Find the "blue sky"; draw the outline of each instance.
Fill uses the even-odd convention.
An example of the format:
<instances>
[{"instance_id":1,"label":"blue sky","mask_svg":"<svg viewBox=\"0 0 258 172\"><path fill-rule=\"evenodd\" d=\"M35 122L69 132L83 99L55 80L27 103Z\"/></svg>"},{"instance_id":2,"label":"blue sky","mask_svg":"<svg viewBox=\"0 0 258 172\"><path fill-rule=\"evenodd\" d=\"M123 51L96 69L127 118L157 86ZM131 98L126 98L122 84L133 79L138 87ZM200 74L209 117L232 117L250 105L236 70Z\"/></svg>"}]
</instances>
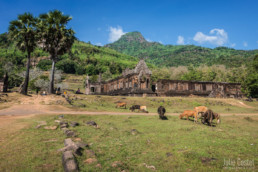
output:
<instances>
[{"instance_id":1,"label":"blue sky","mask_svg":"<svg viewBox=\"0 0 258 172\"><path fill-rule=\"evenodd\" d=\"M152 41L175 45L184 44L193 44L213 48L219 46L225 46L237 49L243 49L247 50L254 49L258 49L258 0L244 0L240 1L236 0L172 0L168 1L164 0L88 0L46 0L42 1L38 0L0 0L0 33L6 32L10 21L16 19L18 14L26 12L30 12L37 16L50 10L56 9L60 10L65 14L71 15L74 19L68 24L76 31L76 37L83 41L98 45L104 45L114 41L127 32L140 31L147 40Z\"/></svg>"}]
</instances>

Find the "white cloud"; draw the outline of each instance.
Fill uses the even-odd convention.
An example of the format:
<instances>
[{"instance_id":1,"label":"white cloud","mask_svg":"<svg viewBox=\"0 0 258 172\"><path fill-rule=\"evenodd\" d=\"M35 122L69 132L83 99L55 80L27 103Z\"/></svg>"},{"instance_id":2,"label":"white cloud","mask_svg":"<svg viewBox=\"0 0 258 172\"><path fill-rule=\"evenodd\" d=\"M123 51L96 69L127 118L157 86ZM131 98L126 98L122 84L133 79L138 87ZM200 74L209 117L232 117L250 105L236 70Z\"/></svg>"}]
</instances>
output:
<instances>
[{"instance_id":1,"label":"white cloud","mask_svg":"<svg viewBox=\"0 0 258 172\"><path fill-rule=\"evenodd\" d=\"M103 30L99 27L96 29L99 31Z\"/></svg>"},{"instance_id":2,"label":"white cloud","mask_svg":"<svg viewBox=\"0 0 258 172\"><path fill-rule=\"evenodd\" d=\"M184 45L184 37L182 36L178 36L177 44L182 45Z\"/></svg>"},{"instance_id":3,"label":"white cloud","mask_svg":"<svg viewBox=\"0 0 258 172\"><path fill-rule=\"evenodd\" d=\"M222 46L224 44L228 41L228 36L226 32L225 33L224 29L213 29L209 32L210 34L211 35L206 35L201 32L197 32L194 37L193 40L201 44L206 43L210 43L218 46Z\"/></svg>"},{"instance_id":4,"label":"white cloud","mask_svg":"<svg viewBox=\"0 0 258 172\"><path fill-rule=\"evenodd\" d=\"M117 41L120 37L126 33L127 32L123 32L123 30L121 26L117 26L117 28L113 27L110 27L109 30L109 37L108 41L111 42Z\"/></svg>"},{"instance_id":5,"label":"white cloud","mask_svg":"<svg viewBox=\"0 0 258 172\"><path fill-rule=\"evenodd\" d=\"M163 44L163 42L161 41L157 41L161 44Z\"/></svg>"},{"instance_id":6,"label":"white cloud","mask_svg":"<svg viewBox=\"0 0 258 172\"><path fill-rule=\"evenodd\" d=\"M243 43L244 48L245 47L249 46L248 45L248 44L245 40Z\"/></svg>"},{"instance_id":7,"label":"white cloud","mask_svg":"<svg viewBox=\"0 0 258 172\"><path fill-rule=\"evenodd\" d=\"M236 46L236 43L233 43L229 46L234 47Z\"/></svg>"}]
</instances>

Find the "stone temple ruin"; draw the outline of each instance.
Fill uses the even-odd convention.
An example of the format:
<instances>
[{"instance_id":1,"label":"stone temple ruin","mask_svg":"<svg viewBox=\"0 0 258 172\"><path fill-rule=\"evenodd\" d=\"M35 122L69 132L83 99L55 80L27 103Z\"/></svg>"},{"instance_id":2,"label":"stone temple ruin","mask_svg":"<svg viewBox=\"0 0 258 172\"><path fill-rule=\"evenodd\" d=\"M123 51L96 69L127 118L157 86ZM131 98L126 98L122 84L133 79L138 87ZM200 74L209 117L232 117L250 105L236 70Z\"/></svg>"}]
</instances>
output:
<instances>
[{"instance_id":1,"label":"stone temple ruin","mask_svg":"<svg viewBox=\"0 0 258 172\"><path fill-rule=\"evenodd\" d=\"M157 81L151 81L151 77L152 73L148 68L144 60L140 60L135 69L125 69L122 74L122 75L114 79L107 81L101 81L101 74L99 77L98 82L90 82L87 76L86 83L86 94L101 95L113 95L136 96L189 96L194 95L198 96L211 97L231 97L233 98L242 97L241 88L241 84L237 83L213 82L187 81L175 80L171 80L161 79Z\"/></svg>"}]
</instances>

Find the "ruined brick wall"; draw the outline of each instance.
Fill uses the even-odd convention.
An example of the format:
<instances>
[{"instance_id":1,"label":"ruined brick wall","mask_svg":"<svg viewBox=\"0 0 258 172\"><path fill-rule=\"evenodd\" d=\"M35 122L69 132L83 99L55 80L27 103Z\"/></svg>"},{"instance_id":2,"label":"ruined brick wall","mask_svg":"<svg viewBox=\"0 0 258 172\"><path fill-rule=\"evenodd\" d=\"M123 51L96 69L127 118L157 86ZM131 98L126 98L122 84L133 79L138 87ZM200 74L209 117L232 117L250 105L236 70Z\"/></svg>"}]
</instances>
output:
<instances>
[{"instance_id":1,"label":"ruined brick wall","mask_svg":"<svg viewBox=\"0 0 258 172\"><path fill-rule=\"evenodd\" d=\"M232 83L212 82L205 82L189 81L169 80L158 80L157 83L157 91L158 95L163 96L188 96L192 94L193 95L203 96L218 97L240 97L242 96L241 89L241 84L237 83Z\"/></svg>"},{"instance_id":2,"label":"ruined brick wall","mask_svg":"<svg viewBox=\"0 0 258 172\"><path fill-rule=\"evenodd\" d=\"M136 67L132 70L128 69L124 70L121 76L109 81L105 82L101 82L101 74L97 83L89 83L89 87L90 93L88 94L95 94L118 95L141 96L147 95L150 96L158 95L161 96L186 96L193 95L215 97L242 97L241 89L241 85L238 83L206 82L188 81L172 80L159 80L151 85L151 76L152 72L148 68L146 64L143 60L140 60Z\"/></svg>"}]
</instances>

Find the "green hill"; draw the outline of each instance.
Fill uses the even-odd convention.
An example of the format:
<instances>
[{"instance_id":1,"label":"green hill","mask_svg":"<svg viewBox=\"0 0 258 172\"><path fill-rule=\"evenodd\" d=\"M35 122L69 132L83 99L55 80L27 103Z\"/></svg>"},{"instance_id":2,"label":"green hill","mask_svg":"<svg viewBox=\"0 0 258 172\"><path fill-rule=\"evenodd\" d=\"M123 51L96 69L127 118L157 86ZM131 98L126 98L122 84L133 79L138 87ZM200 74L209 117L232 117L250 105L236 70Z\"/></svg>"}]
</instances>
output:
<instances>
[{"instance_id":1,"label":"green hill","mask_svg":"<svg viewBox=\"0 0 258 172\"><path fill-rule=\"evenodd\" d=\"M57 69L61 69L66 73L78 74L82 74L97 75L99 72L104 73L110 73L109 77L114 77L122 72L126 67L133 68L137 64L138 58L123 54L109 48L91 45L91 44L76 40L74 43L70 52L60 57L56 65ZM22 52L15 47L15 43L10 41L8 38L8 33L3 33L5 34L0 34L0 67L2 67L6 61L11 62L20 70L24 70L26 61L26 53ZM41 59L38 64L41 69L46 70L50 69L52 62L47 58L50 55L42 50L43 49L38 48L32 53L32 59Z\"/></svg>"},{"instance_id":2,"label":"green hill","mask_svg":"<svg viewBox=\"0 0 258 172\"><path fill-rule=\"evenodd\" d=\"M175 66L188 66L191 64L195 66L198 66L202 64L210 65L217 64L222 64L228 67L236 67L240 66L253 59L254 55L258 54L258 50L247 51L241 50L236 50L231 48L223 47L218 47L213 49L192 45L165 45L155 42L147 42L140 32L131 32L124 35L117 41L113 43L105 45L105 46L113 49L125 54L133 56L140 58L145 58L147 62L149 62L158 66L168 66L166 67Z\"/></svg>"}]
</instances>

